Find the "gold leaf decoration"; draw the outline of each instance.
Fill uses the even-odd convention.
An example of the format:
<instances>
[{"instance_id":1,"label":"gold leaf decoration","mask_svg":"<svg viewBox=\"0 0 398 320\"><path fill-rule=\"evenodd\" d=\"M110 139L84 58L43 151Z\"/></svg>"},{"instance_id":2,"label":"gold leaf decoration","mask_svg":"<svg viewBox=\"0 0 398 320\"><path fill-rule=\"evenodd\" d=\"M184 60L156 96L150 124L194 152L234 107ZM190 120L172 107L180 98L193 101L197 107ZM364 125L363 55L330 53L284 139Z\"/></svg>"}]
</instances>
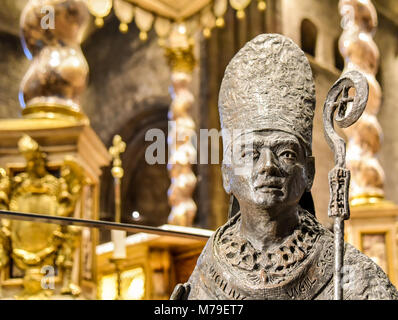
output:
<instances>
[{"instance_id":1,"label":"gold leaf decoration","mask_svg":"<svg viewBox=\"0 0 398 320\"><path fill-rule=\"evenodd\" d=\"M115 14L119 20L123 23L124 23L128 24L132 22L134 15L134 7L131 3L121 0L114 0L114 10Z\"/></svg>"},{"instance_id":2,"label":"gold leaf decoration","mask_svg":"<svg viewBox=\"0 0 398 320\"><path fill-rule=\"evenodd\" d=\"M223 27L225 23L224 19L223 17L227 9L228 5L228 4L227 0L216 0L214 4L213 10L216 17L216 26L219 27Z\"/></svg>"},{"instance_id":3,"label":"gold leaf decoration","mask_svg":"<svg viewBox=\"0 0 398 320\"><path fill-rule=\"evenodd\" d=\"M262 11L266 10L266 2L263 0L259 0L258 3L257 7L258 9L258 10Z\"/></svg>"},{"instance_id":4,"label":"gold leaf decoration","mask_svg":"<svg viewBox=\"0 0 398 320\"><path fill-rule=\"evenodd\" d=\"M201 25L204 27L203 32L203 33L206 38L210 37L211 33L211 29L215 27L216 23L216 19L212 10L210 6L208 6L201 12L200 21Z\"/></svg>"},{"instance_id":5,"label":"gold leaf decoration","mask_svg":"<svg viewBox=\"0 0 398 320\"><path fill-rule=\"evenodd\" d=\"M236 11L237 9L237 16L240 20L241 19L245 17L244 9L250 4L251 0L230 0L230 4Z\"/></svg>"},{"instance_id":6,"label":"gold leaf decoration","mask_svg":"<svg viewBox=\"0 0 398 320\"><path fill-rule=\"evenodd\" d=\"M214 8L213 8L215 16L218 17L220 17L224 15L227 9L227 0L216 0L214 4Z\"/></svg>"},{"instance_id":7,"label":"gold leaf decoration","mask_svg":"<svg viewBox=\"0 0 398 320\"><path fill-rule=\"evenodd\" d=\"M192 13L190 16L176 20L157 11L151 12L141 7L140 1L122 0L113 0L115 14L121 23L119 29L123 32L127 32L129 23L135 18L137 27L140 31L140 36L141 40L147 40L147 34L151 29L153 24L160 43L164 43L165 39L169 36L171 29L174 24L185 24L190 40L197 31L203 30L203 34L208 38L211 34L211 30L215 27L223 27L225 23L224 16L228 8L228 4L237 12L236 14L239 19L245 18L245 10L250 3L255 0L220 0L208 1L209 5L200 11ZM112 7L112 0L82 0L86 2L90 11L96 18L96 25L100 27L103 25L103 17L109 14ZM266 10L266 0L256 0L258 10L262 11ZM160 0L152 0L155 2Z\"/></svg>"},{"instance_id":8,"label":"gold leaf decoration","mask_svg":"<svg viewBox=\"0 0 398 320\"><path fill-rule=\"evenodd\" d=\"M131 4L122 0L114 0L114 13L121 23L119 27L119 29L122 33L126 33L128 30L128 24L133 20L134 14L134 6Z\"/></svg>"},{"instance_id":9,"label":"gold leaf decoration","mask_svg":"<svg viewBox=\"0 0 398 320\"><path fill-rule=\"evenodd\" d=\"M170 32L171 28L171 24L170 20L161 17L157 17L154 24L154 28L157 35L161 38L165 38Z\"/></svg>"},{"instance_id":10,"label":"gold leaf decoration","mask_svg":"<svg viewBox=\"0 0 398 320\"><path fill-rule=\"evenodd\" d=\"M251 0L230 0L230 3L232 7L236 10L243 10L250 4Z\"/></svg>"},{"instance_id":11,"label":"gold leaf decoration","mask_svg":"<svg viewBox=\"0 0 398 320\"><path fill-rule=\"evenodd\" d=\"M140 30L140 39L144 41L145 40L147 39L147 34L150 29L151 29L154 19L154 18L153 14L149 12L138 7L137 7L135 11L135 21L137 26Z\"/></svg>"},{"instance_id":12,"label":"gold leaf decoration","mask_svg":"<svg viewBox=\"0 0 398 320\"><path fill-rule=\"evenodd\" d=\"M185 21L185 23L187 31L187 35L189 36L193 36L195 33L195 32L199 30L201 26L200 25L199 17L197 16L195 16L191 18L190 19Z\"/></svg>"},{"instance_id":13,"label":"gold leaf decoration","mask_svg":"<svg viewBox=\"0 0 398 320\"><path fill-rule=\"evenodd\" d=\"M109 14L112 8L112 0L86 0L87 2L87 6L91 14L95 16L96 17L95 22L96 26L98 27L102 27L104 23L103 18Z\"/></svg>"}]
</instances>

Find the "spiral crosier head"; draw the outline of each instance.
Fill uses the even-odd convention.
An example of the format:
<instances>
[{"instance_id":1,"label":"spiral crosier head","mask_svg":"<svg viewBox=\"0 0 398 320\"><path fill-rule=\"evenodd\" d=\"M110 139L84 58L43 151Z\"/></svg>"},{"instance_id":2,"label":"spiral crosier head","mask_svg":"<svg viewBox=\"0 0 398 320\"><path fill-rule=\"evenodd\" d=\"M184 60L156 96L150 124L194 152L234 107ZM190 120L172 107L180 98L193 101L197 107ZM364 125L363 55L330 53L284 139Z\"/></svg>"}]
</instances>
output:
<instances>
[{"instance_id":1,"label":"spiral crosier head","mask_svg":"<svg viewBox=\"0 0 398 320\"><path fill-rule=\"evenodd\" d=\"M324 131L325 137L330 147L335 152L335 163L340 167L345 167L345 141L338 135L334 129L334 119L340 128L346 128L354 124L362 114L366 107L369 91L369 87L366 79L364 75L357 71L351 71L342 75L331 88L326 99L324 107L323 115ZM351 88L355 88L355 97L349 97L349 91Z\"/></svg>"},{"instance_id":2,"label":"spiral crosier head","mask_svg":"<svg viewBox=\"0 0 398 320\"><path fill-rule=\"evenodd\" d=\"M27 117L51 118L64 117L86 119L80 109L79 98L85 88L89 69L80 47L84 31L89 19L89 13L83 0L48 0L44 1L30 0L22 12L20 22L23 48L28 58L33 58L32 63L21 83L20 92L20 102L24 109L22 113Z\"/></svg>"},{"instance_id":3,"label":"spiral crosier head","mask_svg":"<svg viewBox=\"0 0 398 320\"><path fill-rule=\"evenodd\" d=\"M330 147L334 151L335 157L335 166L329 173L330 194L331 193L328 216L333 217L340 217L344 219L349 219L349 212L348 197L350 177L350 171L346 169L345 158L346 154L345 145L345 141L338 135L334 129L334 121L342 128L346 128L354 124L362 114L366 107L369 91L369 87L366 79L364 75L357 71L351 71L342 75L331 88L325 102L323 115L324 129L325 137ZM355 88L355 96L350 98L349 93L350 88Z\"/></svg>"}]
</instances>

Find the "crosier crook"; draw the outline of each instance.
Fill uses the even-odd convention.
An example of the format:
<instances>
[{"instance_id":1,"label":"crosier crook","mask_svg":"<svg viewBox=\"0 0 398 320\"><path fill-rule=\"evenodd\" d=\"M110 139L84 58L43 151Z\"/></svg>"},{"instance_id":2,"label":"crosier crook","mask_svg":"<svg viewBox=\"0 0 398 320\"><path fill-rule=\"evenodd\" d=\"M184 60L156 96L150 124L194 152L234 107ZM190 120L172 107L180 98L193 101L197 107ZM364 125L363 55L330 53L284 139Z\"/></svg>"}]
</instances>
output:
<instances>
[{"instance_id":1,"label":"crosier crook","mask_svg":"<svg viewBox=\"0 0 398 320\"><path fill-rule=\"evenodd\" d=\"M335 156L335 166L329 173L330 199L328 211L328 216L334 218L334 233L335 255L334 280L334 300L343 300L342 272L344 253L344 220L348 220L350 216L349 205L349 194L350 172L346 167L346 154L345 141L338 135L334 129L334 119L340 128L346 128L354 124L362 114L367 104L369 89L366 78L359 71L351 71L342 75L335 83L329 91L324 106L323 115L324 131L325 137ZM349 88L355 88L355 97L349 97ZM353 103L348 106L349 101ZM341 94L340 100L338 99Z\"/></svg>"}]
</instances>

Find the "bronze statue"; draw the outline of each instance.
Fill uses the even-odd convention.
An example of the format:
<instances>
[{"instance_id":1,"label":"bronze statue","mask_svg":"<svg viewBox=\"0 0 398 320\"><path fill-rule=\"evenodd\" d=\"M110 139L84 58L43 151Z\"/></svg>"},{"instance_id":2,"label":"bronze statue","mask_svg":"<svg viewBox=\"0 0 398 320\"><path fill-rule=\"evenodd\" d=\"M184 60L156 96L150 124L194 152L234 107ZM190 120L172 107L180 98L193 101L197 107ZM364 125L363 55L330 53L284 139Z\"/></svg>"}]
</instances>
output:
<instances>
[{"instance_id":1,"label":"bronze statue","mask_svg":"<svg viewBox=\"0 0 398 320\"><path fill-rule=\"evenodd\" d=\"M76 296L80 294L80 289L72 280L73 257L80 231L72 226L65 226L27 221L11 220L2 219L0 226L0 269L6 268L11 260L24 274L23 284L24 290L17 298L30 299L45 298L53 293L48 290L44 290L42 283L43 273L43 267L49 266L58 267L58 273L62 279L62 286L61 293ZM83 169L73 157L66 157L60 169L59 178L49 172L47 166L46 154L41 151L37 142L25 134L18 142L19 151L26 158L26 167L23 172L8 177L5 170L0 167L0 209L20 212L37 213L58 216L73 216L76 205L80 197L85 178Z\"/></svg>"},{"instance_id":2,"label":"bronze statue","mask_svg":"<svg viewBox=\"0 0 398 320\"><path fill-rule=\"evenodd\" d=\"M333 281L335 252L334 235L316 220L310 193L315 173L314 160L312 153L312 131L315 103L315 89L310 64L301 49L288 38L275 34L266 34L258 36L246 44L235 56L226 68L219 95L219 108L223 134L224 156L222 168L224 188L235 199L229 221L215 232L206 245L188 282L176 286L170 299L333 299L334 286ZM378 265L348 243L343 243L344 265L341 269L342 286L345 299L398 299L398 292ZM340 119L344 117L344 112L350 99L346 99L343 108L335 102L342 90L341 83L353 83L347 80L338 83L331 91L333 111L338 109ZM333 180L332 191L337 193L336 201L331 202L338 210L331 213L344 212L344 186L336 185ZM355 73L346 77L359 77L362 87L357 90L364 88L362 75Z\"/></svg>"}]
</instances>

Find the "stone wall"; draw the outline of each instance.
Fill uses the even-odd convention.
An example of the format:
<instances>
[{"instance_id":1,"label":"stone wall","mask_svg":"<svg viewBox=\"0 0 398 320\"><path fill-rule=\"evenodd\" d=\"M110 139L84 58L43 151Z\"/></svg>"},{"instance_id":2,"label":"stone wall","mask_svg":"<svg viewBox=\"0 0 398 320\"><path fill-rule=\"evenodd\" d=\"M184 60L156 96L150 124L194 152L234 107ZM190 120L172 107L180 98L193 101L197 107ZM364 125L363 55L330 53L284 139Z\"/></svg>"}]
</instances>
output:
<instances>
[{"instance_id":1,"label":"stone wall","mask_svg":"<svg viewBox=\"0 0 398 320\"><path fill-rule=\"evenodd\" d=\"M29 66L30 62L25 56L22 49L19 38L10 34L0 33L0 118L19 117L21 109L18 98L19 86L21 80Z\"/></svg>"},{"instance_id":2,"label":"stone wall","mask_svg":"<svg viewBox=\"0 0 398 320\"><path fill-rule=\"evenodd\" d=\"M151 105L162 104L170 104L168 89L170 82L170 73L162 49L158 46L155 35L150 32L148 41L143 42L138 39L138 32L133 23L127 35L120 33L118 29L118 22L115 18L110 20L103 28L98 30L88 38L82 47L90 68L89 85L82 99L82 106L84 111L88 116L92 126L105 144L109 145L112 138L133 116Z\"/></svg>"},{"instance_id":3,"label":"stone wall","mask_svg":"<svg viewBox=\"0 0 398 320\"><path fill-rule=\"evenodd\" d=\"M122 221L128 223L142 223L152 225L159 225L167 222L167 217L170 210L167 201L167 189L170 183L166 165L148 166L144 162L145 149L148 145L145 141L145 131L154 127L167 130L167 110L171 100L169 95L170 73L162 49L158 46L156 36L151 32L147 41L143 42L139 40L138 31L132 23L128 34L121 34L118 29L118 21L114 18L110 18L102 29L99 29L89 37L82 47L90 68L88 87L83 96L81 102L82 108L89 118L93 128L108 148L112 143L112 139L115 134L120 134L127 145L126 152L122 155L122 159L125 175L122 181ZM114 220L114 198L113 179L110 173L111 167L103 168L103 174L101 181L100 218L106 220ZM131 213L136 210L143 216L140 221L132 220ZM109 240L109 235L106 231L101 234L101 241ZM151 188L155 179L159 179L156 188Z\"/></svg>"}]
</instances>

